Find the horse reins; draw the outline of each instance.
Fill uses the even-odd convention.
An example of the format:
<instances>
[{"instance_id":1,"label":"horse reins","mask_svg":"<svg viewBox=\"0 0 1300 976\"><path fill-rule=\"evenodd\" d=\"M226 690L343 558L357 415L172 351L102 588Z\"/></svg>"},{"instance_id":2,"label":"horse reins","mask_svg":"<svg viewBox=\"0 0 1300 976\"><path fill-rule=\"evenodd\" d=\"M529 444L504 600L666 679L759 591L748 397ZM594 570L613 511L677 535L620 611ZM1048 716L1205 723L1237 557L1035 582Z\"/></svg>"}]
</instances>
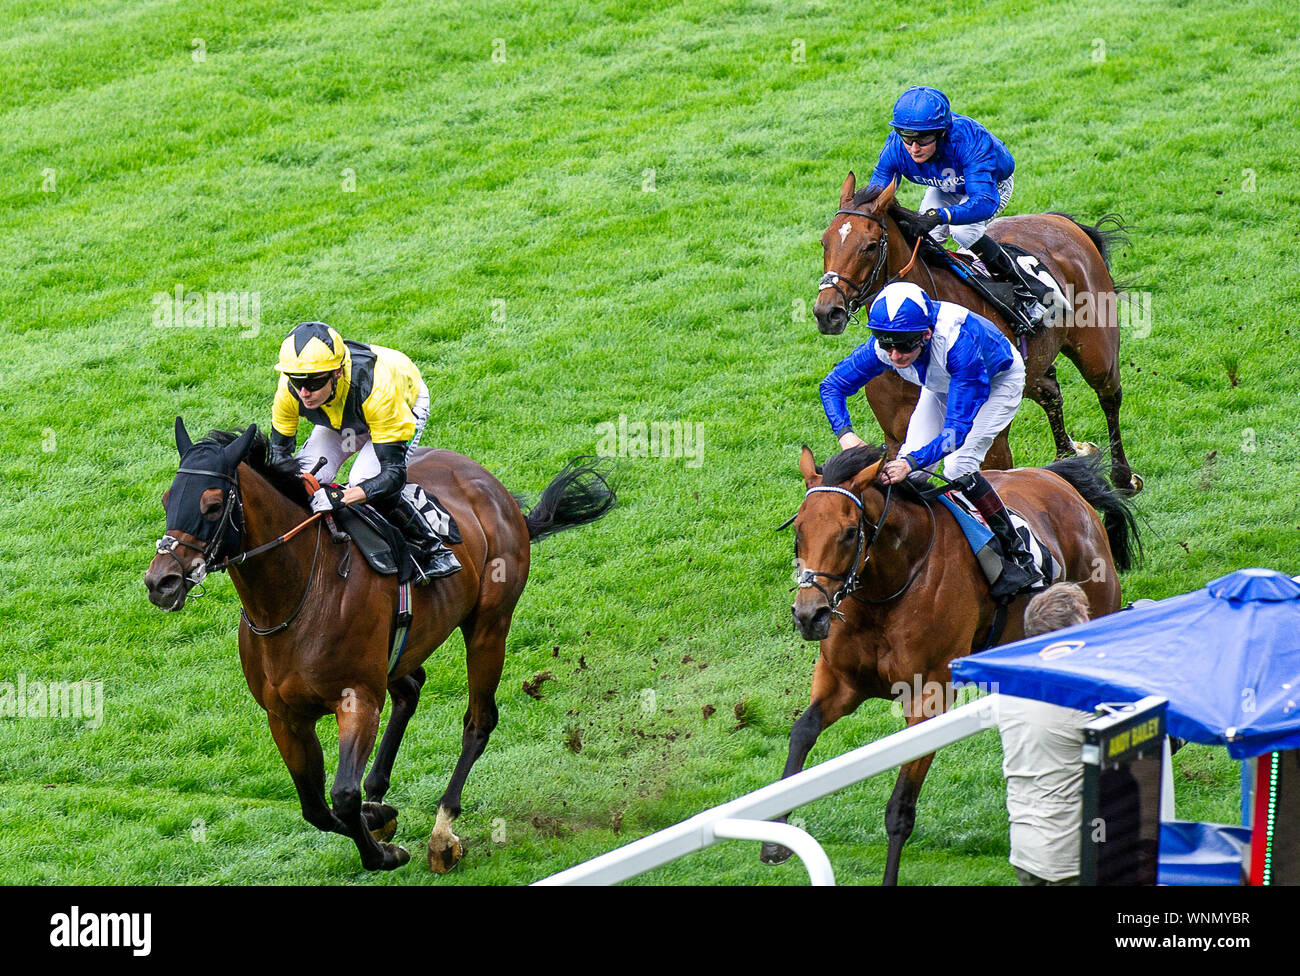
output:
<instances>
[{"instance_id":1,"label":"horse reins","mask_svg":"<svg viewBox=\"0 0 1300 976\"><path fill-rule=\"evenodd\" d=\"M927 562L935 543L937 532L937 525L932 506L922 498L930 516L932 531L931 538L925 554L903 586L890 596L875 600L862 597L856 591L861 582L860 575L870 557L870 552L884 525L890 507L893 483L885 489L885 502L879 520L871 524L872 532L870 540L865 542L865 528L869 522L862 499L848 490L835 486L814 486L806 491L805 498L815 493L823 492L840 494L850 499L859 508L858 525L858 545L847 574L836 574L804 568L800 571L797 581L797 588L815 588L827 598L832 614L843 618L837 607L847 595L865 604L876 605L887 603L903 595L917 578ZM816 581L818 577L841 583L839 589L832 594ZM782 528L794 521L792 517Z\"/></svg>"}]
</instances>

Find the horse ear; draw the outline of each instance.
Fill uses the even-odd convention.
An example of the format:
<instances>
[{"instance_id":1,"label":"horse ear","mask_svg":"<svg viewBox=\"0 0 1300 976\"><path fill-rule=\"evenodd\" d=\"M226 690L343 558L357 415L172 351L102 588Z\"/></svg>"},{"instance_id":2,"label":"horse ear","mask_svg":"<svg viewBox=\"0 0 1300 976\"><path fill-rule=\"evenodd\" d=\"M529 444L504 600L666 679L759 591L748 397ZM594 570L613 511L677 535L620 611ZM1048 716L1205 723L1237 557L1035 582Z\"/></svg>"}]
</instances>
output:
<instances>
[{"instance_id":1,"label":"horse ear","mask_svg":"<svg viewBox=\"0 0 1300 976\"><path fill-rule=\"evenodd\" d=\"M175 432L176 442L179 454L183 457L188 450L192 447L192 443L181 417L177 416L175 423Z\"/></svg>"},{"instance_id":2,"label":"horse ear","mask_svg":"<svg viewBox=\"0 0 1300 976\"><path fill-rule=\"evenodd\" d=\"M876 480L886 459L882 457L881 459L861 471L852 479L850 490L859 495L871 484Z\"/></svg>"},{"instance_id":3,"label":"horse ear","mask_svg":"<svg viewBox=\"0 0 1300 976\"><path fill-rule=\"evenodd\" d=\"M854 172L850 170L841 188L840 205L841 209L847 208L852 201L856 187L856 181Z\"/></svg>"},{"instance_id":4,"label":"horse ear","mask_svg":"<svg viewBox=\"0 0 1300 976\"><path fill-rule=\"evenodd\" d=\"M878 214L882 213L894 202L897 183L897 177L877 195L872 203L871 208L873 212Z\"/></svg>"},{"instance_id":5,"label":"horse ear","mask_svg":"<svg viewBox=\"0 0 1300 976\"><path fill-rule=\"evenodd\" d=\"M249 450L251 444L258 432L256 425L252 423L243 434L224 449L223 456L227 463L233 466L243 461Z\"/></svg>"},{"instance_id":6,"label":"horse ear","mask_svg":"<svg viewBox=\"0 0 1300 976\"><path fill-rule=\"evenodd\" d=\"M813 453L807 445L802 445L799 466L807 487L812 487L815 483L820 481L820 475L818 471Z\"/></svg>"}]
</instances>

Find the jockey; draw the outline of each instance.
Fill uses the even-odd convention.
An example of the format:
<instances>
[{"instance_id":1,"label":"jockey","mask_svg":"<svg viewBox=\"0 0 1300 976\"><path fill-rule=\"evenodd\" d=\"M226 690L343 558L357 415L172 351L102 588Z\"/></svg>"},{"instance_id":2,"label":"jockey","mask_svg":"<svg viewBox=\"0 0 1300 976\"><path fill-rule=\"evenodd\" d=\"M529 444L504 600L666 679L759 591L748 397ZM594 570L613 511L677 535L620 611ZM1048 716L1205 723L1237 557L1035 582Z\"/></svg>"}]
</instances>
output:
<instances>
[{"instance_id":1,"label":"jockey","mask_svg":"<svg viewBox=\"0 0 1300 976\"><path fill-rule=\"evenodd\" d=\"M271 461L281 461L293 455L300 416L315 424L297 457L300 469L307 473L323 457L326 463L317 476L322 483L333 480L345 459L357 453L346 488L321 487L311 498L312 511L330 511L367 501L380 510L410 540L423 581L457 572L461 565L404 492L407 460L417 444L429 415L430 394L415 365L400 351L343 340L333 328L316 321L297 325L282 343L276 368L281 374L272 410Z\"/></svg>"},{"instance_id":2,"label":"jockey","mask_svg":"<svg viewBox=\"0 0 1300 976\"><path fill-rule=\"evenodd\" d=\"M1042 583L1042 578L1011 523L1000 498L978 470L992 442L1014 417L1022 400L1025 370L1017 350L990 321L954 303L932 301L915 283L899 282L885 286L870 306L868 325L873 337L836 365L820 385L820 394L828 420L843 449L865 444L853 431L845 400L876 376L891 368L904 380L923 387L897 458L884 464L880 480L887 485L911 478L924 484L941 458L945 477L956 484L989 525L1002 547L1005 568L992 588L993 598L1001 603L1023 589Z\"/></svg>"},{"instance_id":3,"label":"jockey","mask_svg":"<svg viewBox=\"0 0 1300 976\"><path fill-rule=\"evenodd\" d=\"M885 188L899 177L928 187L920 205L919 226L941 245L949 236L979 257L994 279L1014 284L1025 316L1036 329L1056 301L1054 291L1035 276L1023 274L999 244L985 234L987 224L1006 208L1013 190L1015 161L1003 143L978 122L951 112L947 97L935 88L915 86L904 92L893 108L892 126L870 180L870 187Z\"/></svg>"}]
</instances>

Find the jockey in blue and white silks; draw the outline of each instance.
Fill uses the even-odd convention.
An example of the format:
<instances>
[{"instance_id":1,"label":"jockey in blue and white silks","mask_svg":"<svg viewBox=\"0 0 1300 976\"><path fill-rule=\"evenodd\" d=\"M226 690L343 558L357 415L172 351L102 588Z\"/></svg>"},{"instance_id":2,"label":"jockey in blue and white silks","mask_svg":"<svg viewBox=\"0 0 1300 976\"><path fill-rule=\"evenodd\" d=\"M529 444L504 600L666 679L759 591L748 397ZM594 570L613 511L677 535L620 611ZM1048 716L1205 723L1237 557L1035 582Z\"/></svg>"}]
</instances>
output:
<instances>
[{"instance_id":1,"label":"jockey in blue and white silks","mask_svg":"<svg viewBox=\"0 0 1300 976\"><path fill-rule=\"evenodd\" d=\"M1011 524L1000 498L978 470L995 438L1014 418L1022 399L1025 375L1024 363L1015 348L990 321L958 304L933 301L918 285L898 281L883 288L870 307L868 324L873 336L834 367L820 385L820 394L828 421L844 450L864 443L853 430L846 400L871 380L889 369L922 389L897 458L883 466L881 478L887 485L913 476L924 482L942 459L946 478L956 483L995 533L1004 552L1004 570L992 589L995 600L1008 599L1022 589L1041 582L1041 577Z\"/></svg>"},{"instance_id":2,"label":"jockey in blue and white silks","mask_svg":"<svg viewBox=\"0 0 1300 976\"><path fill-rule=\"evenodd\" d=\"M952 113L946 96L935 88L916 86L905 91L895 105L891 122L893 130L888 136L872 174L869 186L883 188L900 177L928 187L919 208L921 226L941 245L949 236L979 257L993 277L1017 285L1017 295L1031 324L1037 327L1054 301L1052 289L1033 276L1023 275L1002 248L985 233L988 223L1007 207L1014 185L1015 161L1005 145L974 119Z\"/></svg>"}]
</instances>

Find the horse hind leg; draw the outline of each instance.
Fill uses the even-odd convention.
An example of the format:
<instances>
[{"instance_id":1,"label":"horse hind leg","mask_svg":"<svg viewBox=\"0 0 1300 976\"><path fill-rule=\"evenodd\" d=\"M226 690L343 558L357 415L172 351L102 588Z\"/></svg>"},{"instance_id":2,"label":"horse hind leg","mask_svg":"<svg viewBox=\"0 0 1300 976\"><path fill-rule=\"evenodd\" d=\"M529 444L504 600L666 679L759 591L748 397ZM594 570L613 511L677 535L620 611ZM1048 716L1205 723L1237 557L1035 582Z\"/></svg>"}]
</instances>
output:
<instances>
[{"instance_id":1,"label":"horse hind leg","mask_svg":"<svg viewBox=\"0 0 1300 976\"><path fill-rule=\"evenodd\" d=\"M397 808L382 801L389 787L393 764L407 726L418 705L420 692L426 678L424 670L420 668L389 686L389 691L393 704L393 709L369 774L364 783L366 801L362 807L362 813L373 836L380 841L389 841L396 832Z\"/></svg>"},{"instance_id":2,"label":"horse hind leg","mask_svg":"<svg viewBox=\"0 0 1300 976\"><path fill-rule=\"evenodd\" d=\"M506 635L510 624L510 614L486 622L481 620L461 625L466 640L469 701L463 724L462 749L448 786L439 802L435 825L428 840L427 857L429 869L436 873L446 873L457 865L464 853L460 840L452 831L452 825L461 812L461 796L464 784L475 762L483 752L499 718L495 696L504 663Z\"/></svg>"},{"instance_id":3,"label":"horse hind leg","mask_svg":"<svg viewBox=\"0 0 1300 976\"><path fill-rule=\"evenodd\" d=\"M1055 365L1053 363L1035 382L1032 388L1026 391L1029 396L1042 407L1046 415L1055 446L1057 459L1073 456L1077 453L1078 445L1069 437L1065 425L1063 403Z\"/></svg>"}]
</instances>

